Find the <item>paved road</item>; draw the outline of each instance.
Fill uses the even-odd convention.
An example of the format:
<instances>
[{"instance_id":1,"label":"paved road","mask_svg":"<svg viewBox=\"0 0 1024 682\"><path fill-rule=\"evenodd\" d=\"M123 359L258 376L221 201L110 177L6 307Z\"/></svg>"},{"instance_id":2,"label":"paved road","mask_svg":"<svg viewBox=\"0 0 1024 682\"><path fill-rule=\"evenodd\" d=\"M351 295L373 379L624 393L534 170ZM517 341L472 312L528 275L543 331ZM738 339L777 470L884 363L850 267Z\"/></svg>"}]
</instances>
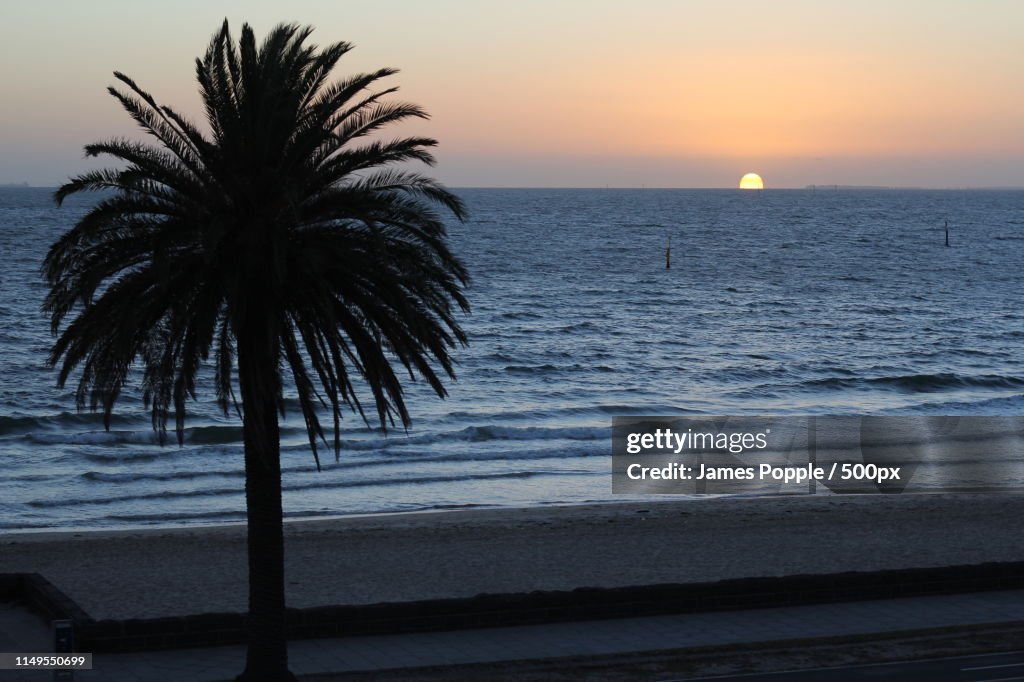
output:
<instances>
[{"instance_id":1,"label":"paved road","mask_svg":"<svg viewBox=\"0 0 1024 682\"><path fill-rule=\"evenodd\" d=\"M1002 654L980 655L909 662L862 665L760 674L672 679L659 682L884 682L1001 682L1024 681L1024 652Z\"/></svg>"},{"instance_id":2,"label":"paved road","mask_svg":"<svg viewBox=\"0 0 1024 682\"><path fill-rule=\"evenodd\" d=\"M295 641L290 643L291 666L296 674L354 673L361 674L391 669L411 669L578 657L613 656L637 653L827 638L846 638L877 634L1017 622L1024 611L1024 590L1001 591L758 609L747 611L728 611L443 632L431 632ZM244 646L236 645L210 648L96 655L93 670L77 672L75 682L132 682L211 682L234 678L244 663ZM1024 679L1024 653L1016 658L985 657L958 664L956 659L890 666L874 666L719 679L749 682L880 680L991 682ZM13 605L0 611L0 643L25 653L42 646L40 642L19 641L29 614ZM40 677L32 674L25 682L32 682Z\"/></svg>"},{"instance_id":3,"label":"paved road","mask_svg":"<svg viewBox=\"0 0 1024 682\"><path fill-rule=\"evenodd\" d=\"M290 660L295 674L381 671L385 669L494 663L574 656L600 656L701 647L845 637L1019 621L1024 610L1024 590L954 594L869 601L660 616L640 618L548 624L447 632L431 632L299 641L290 642ZM243 665L245 647L233 646L202 649L114 654L95 657L96 670L76 674L76 681L143 682L150 680L201 682L231 679Z\"/></svg>"}]
</instances>

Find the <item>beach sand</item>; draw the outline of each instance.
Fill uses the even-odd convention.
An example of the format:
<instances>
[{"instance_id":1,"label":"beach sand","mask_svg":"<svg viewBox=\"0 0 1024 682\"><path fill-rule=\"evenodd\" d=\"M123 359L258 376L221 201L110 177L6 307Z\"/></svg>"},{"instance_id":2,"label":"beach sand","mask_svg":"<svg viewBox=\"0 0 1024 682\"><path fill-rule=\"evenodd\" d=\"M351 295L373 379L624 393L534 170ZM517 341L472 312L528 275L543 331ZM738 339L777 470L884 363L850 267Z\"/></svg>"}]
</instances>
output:
<instances>
[{"instance_id":1,"label":"beach sand","mask_svg":"<svg viewBox=\"0 0 1024 682\"><path fill-rule=\"evenodd\" d=\"M879 495L689 500L371 516L289 522L286 529L288 604L295 607L393 602L543 590L712 581L731 578L826 573L1024 560L1020 529L1024 506L1023 495ZM52 532L0 535L0 572L39 572L95 618L131 618L246 610L245 531L243 525L130 531Z\"/></svg>"}]
</instances>

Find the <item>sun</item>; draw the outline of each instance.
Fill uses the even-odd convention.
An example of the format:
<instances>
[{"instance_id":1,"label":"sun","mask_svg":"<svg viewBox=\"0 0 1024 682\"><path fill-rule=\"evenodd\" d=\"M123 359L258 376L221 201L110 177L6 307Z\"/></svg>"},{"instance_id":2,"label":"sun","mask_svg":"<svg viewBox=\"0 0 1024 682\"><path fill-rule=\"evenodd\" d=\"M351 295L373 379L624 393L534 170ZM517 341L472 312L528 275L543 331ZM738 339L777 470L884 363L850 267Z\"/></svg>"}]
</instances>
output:
<instances>
[{"instance_id":1,"label":"sun","mask_svg":"<svg viewBox=\"0 0 1024 682\"><path fill-rule=\"evenodd\" d=\"M764 184L762 178L756 173L746 173L741 179L739 185L739 189L752 190L764 190Z\"/></svg>"}]
</instances>

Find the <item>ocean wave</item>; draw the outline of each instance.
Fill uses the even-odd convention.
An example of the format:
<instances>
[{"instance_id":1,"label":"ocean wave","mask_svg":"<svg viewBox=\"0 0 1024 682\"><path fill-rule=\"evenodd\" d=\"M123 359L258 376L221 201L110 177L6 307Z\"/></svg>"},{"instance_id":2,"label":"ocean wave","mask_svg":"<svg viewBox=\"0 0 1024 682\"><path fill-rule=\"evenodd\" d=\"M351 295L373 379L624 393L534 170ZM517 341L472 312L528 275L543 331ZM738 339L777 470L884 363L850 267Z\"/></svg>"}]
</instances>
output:
<instances>
[{"instance_id":1,"label":"ocean wave","mask_svg":"<svg viewBox=\"0 0 1024 682\"><path fill-rule=\"evenodd\" d=\"M242 478L245 474L241 465L234 469L199 471L178 470L159 472L112 472L88 471L80 474L79 477L87 481L124 484L146 481L182 481L209 478Z\"/></svg>"},{"instance_id":2,"label":"ocean wave","mask_svg":"<svg viewBox=\"0 0 1024 682\"><path fill-rule=\"evenodd\" d=\"M166 446L142 450L127 448L113 448L108 450L82 451L76 455L87 461L104 464L130 465L168 459L177 459L193 457L211 458L224 457L242 457L244 445L240 442L211 445L188 446L180 447L170 438ZM282 455L296 451L309 452L309 444L302 432L303 439L301 443L283 444L279 447ZM332 447L320 445L329 451Z\"/></svg>"},{"instance_id":3,"label":"ocean wave","mask_svg":"<svg viewBox=\"0 0 1024 682\"><path fill-rule=\"evenodd\" d=\"M211 425L185 428L185 442L192 444L225 444L242 442L243 438L242 425Z\"/></svg>"},{"instance_id":4,"label":"ocean wave","mask_svg":"<svg viewBox=\"0 0 1024 682\"><path fill-rule=\"evenodd\" d=\"M63 474L57 473L44 474L40 473L6 473L3 479L2 485L19 485L23 483L41 482L45 481L50 482L61 478Z\"/></svg>"},{"instance_id":5,"label":"ocean wave","mask_svg":"<svg viewBox=\"0 0 1024 682\"><path fill-rule=\"evenodd\" d=\"M28 530L47 529L55 527L57 524L53 522L8 521L0 521L0 530Z\"/></svg>"},{"instance_id":6,"label":"ocean wave","mask_svg":"<svg viewBox=\"0 0 1024 682\"><path fill-rule=\"evenodd\" d=\"M346 452L344 447L338 461L321 457L321 472L316 472L312 459L303 465L282 466L282 474L287 475L313 473L317 475L328 474L333 471L362 470L372 467L398 467L411 464L422 465L461 462L469 463L575 459L609 456L605 449L582 444L575 447L531 450L527 452L496 450L475 450L466 452L404 451L389 457L359 458L346 458ZM125 484L148 481L169 482L219 478L239 479L245 476L241 460L237 467L205 470L133 471L106 472L92 470L78 474L78 478L91 482ZM53 480L53 475L39 475L30 480ZM17 480L29 480L23 477Z\"/></svg>"},{"instance_id":7,"label":"ocean wave","mask_svg":"<svg viewBox=\"0 0 1024 682\"><path fill-rule=\"evenodd\" d=\"M544 319L543 315L537 313L525 311L514 311L512 312L508 312L502 313L496 316L496 319L505 320L529 320Z\"/></svg>"},{"instance_id":8,"label":"ocean wave","mask_svg":"<svg viewBox=\"0 0 1024 682\"><path fill-rule=\"evenodd\" d=\"M528 374L593 372L609 373L618 371L615 368L604 364L596 365L586 365L577 363L570 365L557 365L547 363L540 365L507 365L502 369L506 372L516 374Z\"/></svg>"},{"instance_id":9,"label":"ocean wave","mask_svg":"<svg viewBox=\"0 0 1024 682\"><path fill-rule=\"evenodd\" d=\"M116 450L96 452L83 452L79 454L84 460L92 462L130 465L140 463L144 463L172 457L181 457L182 455L195 454L195 451L169 446L158 450L139 451L135 450Z\"/></svg>"},{"instance_id":10,"label":"ocean wave","mask_svg":"<svg viewBox=\"0 0 1024 682\"><path fill-rule=\"evenodd\" d=\"M914 413L933 413L942 415L959 414L971 415L1014 416L1021 414L1024 409L1024 394L1005 396L981 400L930 401L907 409Z\"/></svg>"},{"instance_id":11,"label":"ocean wave","mask_svg":"<svg viewBox=\"0 0 1024 682\"><path fill-rule=\"evenodd\" d=\"M791 372L786 367L777 365L768 367L756 365L746 365L742 366L732 366L720 368L698 374L702 380L713 381L752 381L762 379L769 379L785 375Z\"/></svg>"},{"instance_id":12,"label":"ocean wave","mask_svg":"<svg viewBox=\"0 0 1024 682\"><path fill-rule=\"evenodd\" d=\"M554 331L561 333L570 333L587 330L595 330L601 328L596 324L589 321L584 321L555 328Z\"/></svg>"},{"instance_id":13,"label":"ocean wave","mask_svg":"<svg viewBox=\"0 0 1024 682\"><path fill-rule=\"evenodd\" d=\"M38 418L26 416L21 417L17 416L4 416L0 415L0 435L6 435L29 430L38 426Z\"/></svg>"},{"instance_id":14,"label":"ocean wave","mask_svg":"<svg viewBox=\"0 0 1024 682\"><path fill-rule=\"evenodd\" d=\"M62 429L85 426L102 427L103 421L101 414L89 412L61 412L56 414L44 415L0 415L0 436L24 433L42 429ZM139 417L135 415L123 415L113 414L111 418L111 424L116 425L139 423Z\"/></svg>"},{"instance_id":15,"label":"ocean wave","mask_svg":"<svg viewBox=\"0 0 1024 682\"><path fill-rule=\"evenodd\" d=\"M132 430L110 429L112 430L78 431L74 430L31 432L24 437L31 442L48 445L92 445L105 446L128 445L160 445L160 438L148 422ZM239 444L243 441L242 427L238 425L207 425L184 428L184 443L192 445L216 445ZM177 437L172 424L166 434L166 444L177 445ZM284 436L301 434L302 430L285 426L281 428Z\"/></svg>"},{"instance_id":16,"label":"ocean wave","mask_svg":"<svg viewBox=\"0 0 1024 682\"><path fill-rule=\"evenodd\" d=\"M96 520L102 522L136 523L150 525L171 524L175 525L185 522L200 522L220 523L234 521L243 522L247 516L243 508L238 508L215 511L117 514L105 515ZM285 510L283 516L292 520L332 518L357 514L381 514L429 511L450 511L492 507L494 505L468 503L462 504L455 503L443 504L416 505L402 504L388 505L366 509L327 510L323 509L309 510L302 509L294 510Z\"/></svg>"},{"instance_id":17,"label":"ocean wave","mask_svg":"<svg viewBox=\"0 0 1024 682\"><path fill-rule=\"evenodd\" d=\"M604 421L610 415L637 415L700 414L704 411L691 408L684 408L673 405L659 403L642 405L628 404L599 404L562 407L555 405L549 407L530 410L514 410L495 412L485 412L455 411L448 413L448 417L454 419L489 420L550 420L568 417L593 416Z\"/></svg>"},{"instance_id":18,"label":"ocean wave","mask_svg":"<svg viewBox=\"0 0 1024 682\"><path fill-rule=\"evenodd\" d=\"M499 452L493 456L472 452L437 452L428 448L447 443L485 443L501 441L526 442L534 441L548 443L544 452L551 451L550 444L559 441L591 442L610 438L610 426L551 427L529 426L520 427L491 424L467 427L453 431L438 431L406 436L396 433L385 436L377 431L365 438L343 438L341 445L342 459L348 453L378 452L383 453L397 451L395 456L416 457L415 447L426 447L422 459L439 461L459 459L478 461L508 457L510 453ZM128 465L153 462L164 459L174 460L191 457L215 458L220 457L241 457L243 443L228 443L179 447L171 440L166 447L145 449L115 448L79 452L74 456L99 464ZM143 443L156 444L155 436L148 432L132 432L117 434L98 433L74 435L85 438L70 441L79 444L94 440L101 445ZM282 455L293 453L310 453L309 445L301 432L302 440L281 446ZM333 446L320 443L321 462L325 466L339 466L333 462ZM370 460L360 459L353 462L351 466L362 466L390 462L390 459ZM65 444L69 437L65 435L57 441ZM546 453L537 458L547 458Z\"/></svg>"},{"instance_id":19,"label":"ocean wave","mask_svg":"<svg viewBox=\"0 0 1024 682\"><path fill-rule=\"evenodd\" d=\"M126 431L118 430L94 431L77 432L73 431L57 432L30 433L25 437L28 441L44 445L70 444L75 445L114 445L123 444L144 445L159 444L159 439L156 433L151 430ZM174 435L170 435L168 439L172 439Z\"/></svg>"},{"instance_id":20,"label":"ocean wave","mask_svg":"<svg viewBox=\"0 0 1024 682\"><path fill-rule=\"evenodd\" d=\"M364 470L373 467L400 467L412 464L444 464L454 462L525 462L541 460L565 460L596 457L607 457L608 453L588 447L573 451L560 448L548 451L531 451L527 453L491 452L447 453L426 452L420 453L403 453L396 457L367 459L345 459L344 451L337 462L332 459L321 458L321 471L316 472L311 458L306 465L282 467L282 473L287 476L293 474L307 474L319 475L352 469ZM77 475L80 479L100 483L116 483L123 484L150 481L170 482L216 478L245 478L245 471L240 463L238 467L227 469L211 469L203 471L176 470L168 471L136 471L130 472L108 471L87 471ZM54 476L40 475L31 480L52 480ZM16 480L28 480L24 477Z\"/></svg>"},{"instance_id":21,"label":"ocean wave","mask_svg":"<svg viewBox=\"0 0 1024 682\"><path fill-rule=\"evenodd\" d=\"M952 373L937 373L935 374L915 374L892 376L861 378L831 377L805 381L800 386L829 389L852 389L868 387L885 387L908 392L933 392L961 388L1017 388L1024 387L1024 378L1000 375L974 375L968 376Z\"/></svg>"},{"instance_id":22,"label":"ocean wave","mask_svg":"<svg viewBox=\"0 0 1024 682\"><path fill-rule=\"evenodd\" d=\"M453 432L439 432L406 437L398 436L376 439L342 441L342 454L348 451L363 452L367 451L394 452L396 456L415 456L416 448L420 446L427 448L424 459L462 459L481 456L471 452L447 453L438 454L430 447L447 444L484 444L500 441L506 441L538 444L545 443L547 448L556 441L569 441L592 442L610 438L611 427L522 427L474 426ZM492 458L484 455L483 460Z\"/></svg>"},{"instance_id":23,"label":"ocean wave","mask_svg":"<svg viewBox=\"0 0 1024 682\"><path fill-rule=\"evenodd\" d=\"M416 476L392 476L354 480L343 480L321 481L281 486L285 493L297 491L370 487L390 487L394 486L510 479L524 479L545 476L581 475L578 471L518 471L489 474L459 474ZM244 495L244 486L239 486L178 491L164 490L159 492L122 495L107 495L100 497L63 498L48 500L34 500L27 503L30 507L44 509L88 505L105 505L129 502L175 499L188 499Z\"/></svg>"},{"instance_id":24,"label":"ocean wave","mask_svg":"<svg viewBox=\"0 0 1024 682\"><path fill-rule=\"evenodd\" d=\"M245 509L227 509L222 510L199 512L136 513L132 514L112 514L104 516L103 520L132 523L164 523L168 524L191 521L243 521L246 517Z\"/></svg>"},{"instance_id":25,"label":"ocean wave","mask_svg":"<svg viewBox=\"0 0 1024 682\"><path fill-rule=\"evenodd\" d=\"M481 426L469 426L458 431L439 432L401 438L393 438L370 441L350 441L345 443L345 447L352 449L373 449L391 445L418 445L451 442L527 441L539 440L544 441L556 439L592 441L610 438L611 427L551 427L531 426L521 427L490 425Z\"/></svg>"},{"instance_id":26,"label":"ocean wave","mask_svg":"<svg viewBox=\"0 0 1024 682\"><path fill-rule=\"evenodd\" d=\"M81 444L158 443L158 438L152 428L150 413L115 412L110 418L111 430L104 429L102 413L93 412L61 412L53 414L31 415L0 415L0 436L24 436L33 441L42 444ZM241 442L243 437L241 423L209 423L211 416L205 413L194 414L190 412L184 432L186 443L203 444L224 444ZM297 416L302 414L297 400L285 399L288 416ZM283 435L290 435L303 432L303 428L285 423L281 425ZM167 437L170 442L176 441L173 422L168 425ZM341 429L347 433L366 431L364 425Z\"/></svg>"}]
</instances>

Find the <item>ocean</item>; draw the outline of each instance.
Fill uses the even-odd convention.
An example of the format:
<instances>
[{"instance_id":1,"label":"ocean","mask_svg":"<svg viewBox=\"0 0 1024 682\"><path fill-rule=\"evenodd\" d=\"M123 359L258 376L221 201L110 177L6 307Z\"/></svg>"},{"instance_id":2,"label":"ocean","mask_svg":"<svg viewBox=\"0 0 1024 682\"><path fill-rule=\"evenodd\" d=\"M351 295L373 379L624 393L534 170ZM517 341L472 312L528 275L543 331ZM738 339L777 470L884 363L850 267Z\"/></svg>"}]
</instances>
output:
<instances>
[{"instance_id":1,"label":"ocean","mask_svg":"<svg viewBox=\"0 0 1024 682\"><path fill-rule=\"evenodd\" d=\"M453 246L470 268L472 313L462 320L472 344L458 354L458 379L443 402L421 384L409 387L413 428L384 435L351 416L345 420L340 461L328 454L317 473L294 399L282 432L285 511L291 517L611 501L610 438L612 415L843 414L1020 415L1024 406L1024 191L773 190L460 189L472 219L450 229ZM52 338L40 305L46 290L38 268L49 244L87 209L88 199L75 198L58 210L46 188L4 188L0 190L0 458L0 530L55 528L113 528L236 522L244 519L241 431L236 418L219 414L207 379L189 413L185 446L158 444L136 391L126 390L107 433L98 415L76 413L72 391L59 391L45 360ZM671 236L672 268L665 270L665 246ZM951 248L944 248L944 222L949 221Z\"/></svg>"}]
</instances>

